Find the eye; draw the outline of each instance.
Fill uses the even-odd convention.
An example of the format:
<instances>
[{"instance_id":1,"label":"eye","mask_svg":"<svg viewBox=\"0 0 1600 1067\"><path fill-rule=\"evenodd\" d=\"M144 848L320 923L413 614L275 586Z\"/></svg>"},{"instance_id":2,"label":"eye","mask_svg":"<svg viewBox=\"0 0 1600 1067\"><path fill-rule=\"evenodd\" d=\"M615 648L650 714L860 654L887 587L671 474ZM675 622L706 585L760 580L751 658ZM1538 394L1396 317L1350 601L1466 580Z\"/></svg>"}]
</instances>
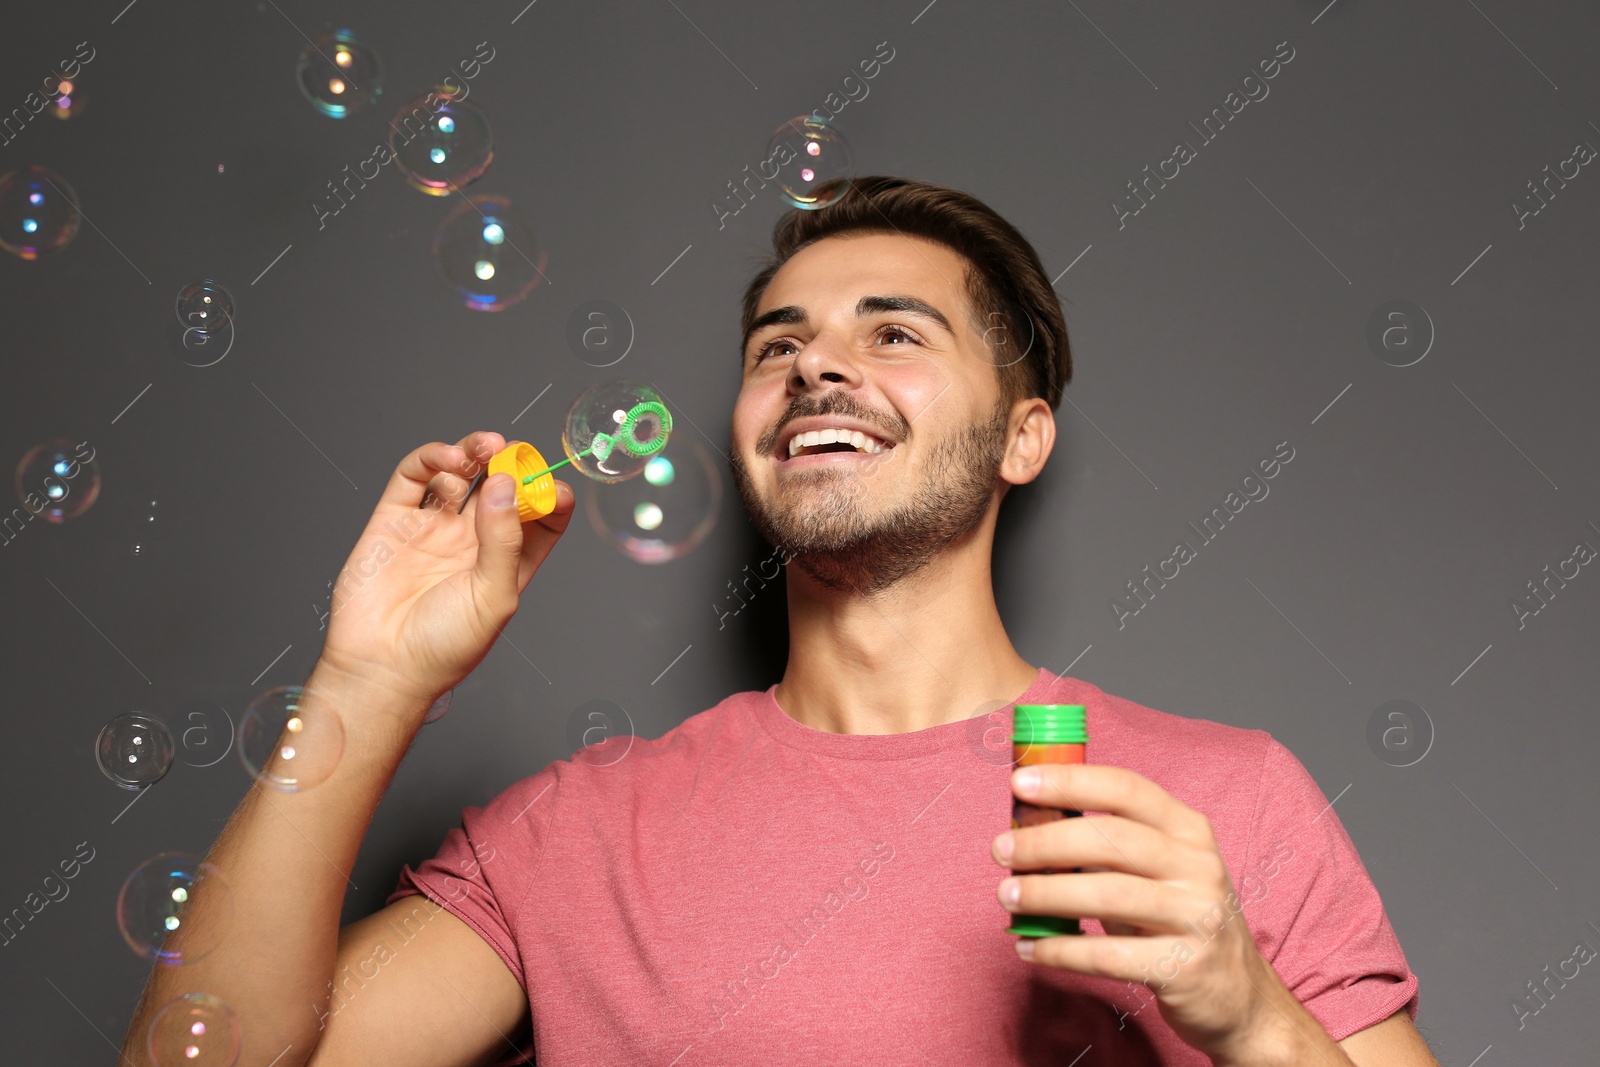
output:
<instances>
[{"instance_id":1,"label":"eye","mask_svg":"<svg viewBox=\"0 0 1600 1067\"><path fill-rule=\"evenodd\" d=\"M921 340L905 328L895 325L888 325L879 330L877 336L881 339L887 336L896 336L915 344L921 344Z\"/></svg>"},{"instance_id":2,"label":"eye","mask_svg":"<svg viewBox=\"0 0 1600 1067\"><path fill-rule=\"evenodd\" d=\"M785 345L791 348L795 347L793 343L787 339L780 338L769 342L757 350L754 354L754 361L759 363L773 353L770 350L781 345Z\"/></svg>"}]
</instances>

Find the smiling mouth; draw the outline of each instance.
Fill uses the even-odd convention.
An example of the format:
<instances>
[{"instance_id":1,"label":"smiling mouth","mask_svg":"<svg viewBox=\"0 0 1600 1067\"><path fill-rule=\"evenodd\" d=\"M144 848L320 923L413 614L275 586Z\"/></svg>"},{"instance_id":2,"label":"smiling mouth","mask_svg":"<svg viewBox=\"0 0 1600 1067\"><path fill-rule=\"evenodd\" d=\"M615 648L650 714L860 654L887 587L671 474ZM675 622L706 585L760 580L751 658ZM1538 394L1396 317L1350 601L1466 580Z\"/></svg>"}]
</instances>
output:
<instances>
[{"instance_id":1,"label":"smiling mouth","mask_svg":"<svg viewBox=\"0 0 1600 1067\"><path fill-rule=\"evenodd\" d=\"M824 456L870 456L883 454L893 448L894 444L862 432L843 429L826 429L797 434L789 441L786 449L780 449L778 456L780 462L786 463Z\"/></svg>"}]
</instances>

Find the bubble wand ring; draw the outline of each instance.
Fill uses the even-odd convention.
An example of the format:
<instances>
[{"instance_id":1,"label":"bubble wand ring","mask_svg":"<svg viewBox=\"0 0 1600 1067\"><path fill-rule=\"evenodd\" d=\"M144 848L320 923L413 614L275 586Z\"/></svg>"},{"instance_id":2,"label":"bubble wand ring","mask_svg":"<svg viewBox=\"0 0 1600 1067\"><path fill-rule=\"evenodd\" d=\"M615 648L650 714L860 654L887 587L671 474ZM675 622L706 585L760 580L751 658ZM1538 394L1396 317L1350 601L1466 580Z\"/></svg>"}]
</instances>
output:
<instances>
[{"instance_id":1,"label":"bubble wand ring","mask_svg":"<svg viewBox=\"0 0 1600 1067\"><path fill-rule=\"evenodd\" d=\"M552 465L546 465L541 454L530 443L518 442L495 454L484 471L475 479L457 512L462 512L471 496L490 474L507 473L515 479L517 504L521 521L527 522L551 513L557 501L552 471L590 454L603 463L619 444L630 455L641 458L653 456L666 446L673 424L671 413L658 401L643 401L628 409L615 437L602 431L595 433L588 448ZM639 436L641 428L650 430L650 437L643 439Z\"/></svg>"}]
</instances>

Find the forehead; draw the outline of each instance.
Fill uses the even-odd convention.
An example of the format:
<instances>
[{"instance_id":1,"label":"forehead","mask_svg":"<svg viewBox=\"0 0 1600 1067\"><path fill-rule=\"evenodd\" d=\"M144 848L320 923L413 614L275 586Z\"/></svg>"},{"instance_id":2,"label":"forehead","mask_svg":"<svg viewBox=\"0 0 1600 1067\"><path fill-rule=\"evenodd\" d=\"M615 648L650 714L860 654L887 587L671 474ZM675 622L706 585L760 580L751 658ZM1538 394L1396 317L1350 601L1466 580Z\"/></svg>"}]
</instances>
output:
<instances>
[{"instance_id":1,"label":"forehead","mask_svg":"<svg viewBox=\"0 0 1600 1067\"><path fill-rule=\"evenodd\" d=\"M898 234L858 233L826 237L794 254L774 276L759 301L758 313L783 305L799 305L815 313L853 306L858 297L869 294L892 293L918 296L943 309L952 322L971 319L965 277L968 264L964 257L940 243Z\"/></svg>"}]
</instances>

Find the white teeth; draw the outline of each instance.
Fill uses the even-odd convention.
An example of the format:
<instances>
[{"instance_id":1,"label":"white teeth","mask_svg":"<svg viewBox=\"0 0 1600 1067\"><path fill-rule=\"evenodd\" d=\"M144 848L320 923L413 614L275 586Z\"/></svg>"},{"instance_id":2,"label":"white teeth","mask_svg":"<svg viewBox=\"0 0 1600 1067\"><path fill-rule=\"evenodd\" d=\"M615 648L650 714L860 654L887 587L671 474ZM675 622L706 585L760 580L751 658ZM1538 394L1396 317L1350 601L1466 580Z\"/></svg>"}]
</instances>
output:
<instances>
[{"instance_id":1,"label":"white teeth","mask_svg":"<svg viewBox=\"0 0 1600 1067\"><path fill-rule=\"evenodd\" d=\"M881 453L888 447L884 443L865 433L841 428L831 428L797 434L789 440L788 453L790 457L797 455L802 449L823 444L842 443L850 444L859 451L869 454Z\"/></svg>"}]
</instances>

